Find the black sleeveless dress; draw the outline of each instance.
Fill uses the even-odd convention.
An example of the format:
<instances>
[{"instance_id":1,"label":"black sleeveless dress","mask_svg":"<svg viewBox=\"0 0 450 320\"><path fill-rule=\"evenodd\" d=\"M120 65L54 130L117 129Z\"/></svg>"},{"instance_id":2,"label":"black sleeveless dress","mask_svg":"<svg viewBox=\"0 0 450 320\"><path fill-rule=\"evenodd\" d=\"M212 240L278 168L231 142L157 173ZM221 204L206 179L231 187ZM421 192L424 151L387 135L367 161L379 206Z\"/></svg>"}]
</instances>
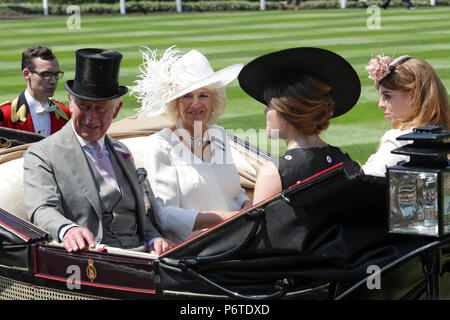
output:
<instances>
[{"instance_id":1,"label":"black sleeveless dress","mask_svg":"<svg viewBox=\"0 0 450 320\"><path fill-rule=\"evenodd\" d=\"M325 146L327 147L303 148L297 148L289 150L283 155L279 157L279 162L278 171L280 175L283 189L284 190L297 183L315 174L344 161L348 161L352 160L348 154L337 147L331 146Z\"/></svg>"}]
</instances>

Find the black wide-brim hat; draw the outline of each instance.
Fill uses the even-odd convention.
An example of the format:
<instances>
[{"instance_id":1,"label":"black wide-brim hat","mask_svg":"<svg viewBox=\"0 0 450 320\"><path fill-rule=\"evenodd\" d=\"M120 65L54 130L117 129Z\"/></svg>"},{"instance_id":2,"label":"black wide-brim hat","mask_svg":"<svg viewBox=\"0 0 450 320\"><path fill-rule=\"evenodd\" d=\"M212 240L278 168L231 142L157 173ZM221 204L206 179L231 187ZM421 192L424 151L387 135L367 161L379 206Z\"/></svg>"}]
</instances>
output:
<instances>
[{"instance_id":1,"label":"black wide-brim hat","mask_svg":"<svg viewBox=\"0 0 450 320\"><path fill-rule=\"evenodd\" d=\"M109 50L92 48L85 48L76 51L76 64L75 79L65 81L64 86L68 92L77 97L87 100L110 100L121 96L127 93L128 89L126 86L120 86L118 81L121 61L123 56L117 52Z\"/></svg>"},{"instance_id":2,"label":"black wide-brim hat","mask_svg":"<svg viewBox=\"0 0 450 320\"><path fill-rule=\"evenodd\" d=\"M359 99L361 91L361 86L359 78L355 70L344 58L333 52L324 49L312 47L297 47L274 52L261 56L253 60L244 66L238 77L239 84L246 93L263 104L267 104L264 98L264 92L267 87L283 81L287 75L296 74L308 74L317 78L331 87L330 94L335 104L334 108L333 117L337 117L345 113L351 109Z\"/></svg>"}]
</instances>

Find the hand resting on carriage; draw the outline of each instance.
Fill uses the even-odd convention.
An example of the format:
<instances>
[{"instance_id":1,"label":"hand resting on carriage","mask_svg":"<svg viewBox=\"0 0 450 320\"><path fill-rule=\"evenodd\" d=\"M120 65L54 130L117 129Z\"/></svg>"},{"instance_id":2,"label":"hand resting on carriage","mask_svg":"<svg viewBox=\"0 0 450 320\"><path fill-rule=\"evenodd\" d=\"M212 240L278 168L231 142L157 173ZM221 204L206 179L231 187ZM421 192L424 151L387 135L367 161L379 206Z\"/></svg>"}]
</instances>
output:
<instances>
[{"instance_id":1,"label":"hand resting on carriage","mask_svg":"<svg viewBox=\"0 0 450 320\"><path fill-rule=\"evenodd\" d=\"M96 246L94 236L90 230L84 227L74 226L66 231L63 237L62 242L65 248L69 252L75 252L79 250L84 250L87 245L90 249L94 249ZM168 240L159 237L154 239L154 240L150 247L149 251L150 253L159 255L163 252L168 250L175 246L175 244Z\"/></svg>"}]
</instances>

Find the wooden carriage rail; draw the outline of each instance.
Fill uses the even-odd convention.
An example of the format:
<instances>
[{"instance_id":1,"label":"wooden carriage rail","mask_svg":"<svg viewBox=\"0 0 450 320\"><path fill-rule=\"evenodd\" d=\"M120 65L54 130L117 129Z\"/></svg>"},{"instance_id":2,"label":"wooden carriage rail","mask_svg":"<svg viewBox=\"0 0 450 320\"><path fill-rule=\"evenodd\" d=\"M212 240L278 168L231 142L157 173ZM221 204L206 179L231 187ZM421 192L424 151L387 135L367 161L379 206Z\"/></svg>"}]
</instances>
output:
<instances>
[{"instance_id":1,"label":"wooden carriage rail","mask_svg":"<svg viewBox=\"0 0 450 320\"><path fill-rule=\"evenodd\" d=\"M22 158L24 155L29 146L31 146L31 143L27 144L25 144L13 147L0 149L0 164L17 159Z\"/></svg>"},{"instance_id":2,"label":"wooden carriage rail","mask_svg":"<svg viewBox=\"0 0 450 320\"><path fill-rule=\"evenodd\" d=\"M13 140L22 144L27 143L31 143L36 142L42 140L46 136L39 134L22 130L18 130L5 127L0 127L0 137L2 137L9 140Z\"/></svg>"}]
</instances>

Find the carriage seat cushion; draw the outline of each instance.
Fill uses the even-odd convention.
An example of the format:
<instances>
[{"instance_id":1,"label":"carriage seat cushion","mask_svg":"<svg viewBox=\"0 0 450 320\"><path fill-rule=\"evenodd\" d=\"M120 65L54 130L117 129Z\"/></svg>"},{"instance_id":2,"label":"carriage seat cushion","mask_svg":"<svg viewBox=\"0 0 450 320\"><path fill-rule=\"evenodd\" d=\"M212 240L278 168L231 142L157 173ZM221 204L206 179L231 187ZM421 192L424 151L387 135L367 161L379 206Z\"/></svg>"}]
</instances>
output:
<instances>
[{"instance_id":1,"label":"carriage seat cushion","mask_svg":"<svg viewBox=\"0 0 450 320\"><path fill-rule=\"evenodd\" d=\"M0 169L1 184L0 185L0 207L8 212L28 221L23 198L23 158L18 158L1 164Z\"/></svg>"},{"instance_id":2,"label":"carriage seat cushion","mask_svg":"<svg viewBox=\"0 0 450 320\"><path fill-rule=\"evenodd\" d=\"M136 137L120 139L120 142L124 143L131 153L133 157L136 168L139 168L144 167L144 157L146 145L146 142L148 138L147 136L138 136L140 137Z\"/></svg>"}]
</instances>

